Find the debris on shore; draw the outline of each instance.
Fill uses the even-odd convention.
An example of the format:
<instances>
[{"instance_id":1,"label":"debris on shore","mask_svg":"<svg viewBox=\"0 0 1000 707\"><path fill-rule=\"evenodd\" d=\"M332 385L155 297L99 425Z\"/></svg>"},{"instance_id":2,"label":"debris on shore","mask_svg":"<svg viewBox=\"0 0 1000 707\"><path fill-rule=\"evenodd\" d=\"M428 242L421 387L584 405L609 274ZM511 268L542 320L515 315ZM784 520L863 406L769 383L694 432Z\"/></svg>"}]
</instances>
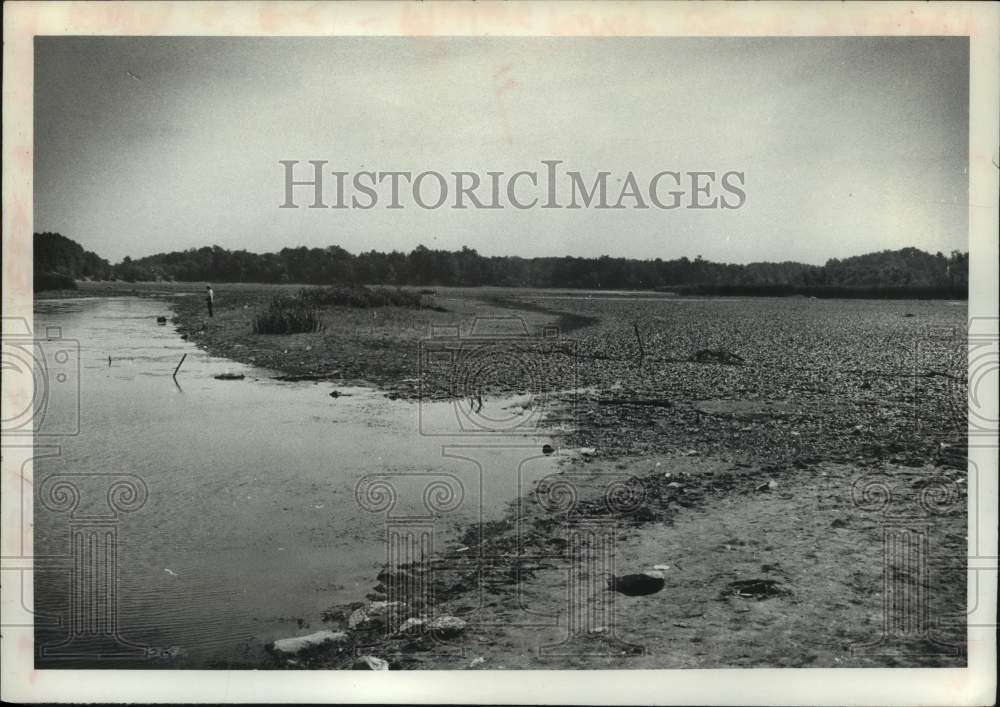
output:
<instances>
[{"instance_id":1,"label":"debris on shore","mask_svg":"<svg viewBox=\"0 0 1000 707\"><path fill-rule=\"evenodd\" d=\"M723 349L703 349L695 352L690 358L691 362L706 363L715 363L727 365L742 365L746 362L742 356Z\"/></svg>"},{"instance_id":2,"label":"debris on shore","mask_svg":"<svg viewBox=\"0 0 1000 707\"><path fill-rule=\"evenodd\" d=\"M762 600L775 597L791 595L791 591L780 584L777 580L767 579L751 579L734 581L727 584L720 597L732 596Z\"/></svg>"},{"instance_id":3,"label":"debris on shore","mask_svg":"<svg viewBox=\"0 0 1000 707\"><path fill-rule=\"evenodd\" d=\"M445 615L437 618L432 621L429 626L432 633L441 638L448 638L455 637L462 634L466 629L468 625L466 621L453 616Z\"/></svg>"},{"instance_id":4,"label":"debris on shore","mask_svg":"<svg viewBox=\"0 0 1000 707\"><path fill-rule=\"evenodd\" d=\"M364 655L358 657L352 665L352 669L357 670L382 670L386 671L390 670L388 662L375 656Z\"/></svg>"},{"instance_id":5,"label":"debris on shore","mask_svg":"<svg viewBox=\"0 0 1000 707\"><path fill-rule=\"evenodd\" d=\"M342 631L323 630L318 632L304 636L281 639L268 644L267 649L271 653L286 656L296 656L305 651L324 647L334 644L341 644L347 641L349 635Z\"/></svg>"}]
</instances>

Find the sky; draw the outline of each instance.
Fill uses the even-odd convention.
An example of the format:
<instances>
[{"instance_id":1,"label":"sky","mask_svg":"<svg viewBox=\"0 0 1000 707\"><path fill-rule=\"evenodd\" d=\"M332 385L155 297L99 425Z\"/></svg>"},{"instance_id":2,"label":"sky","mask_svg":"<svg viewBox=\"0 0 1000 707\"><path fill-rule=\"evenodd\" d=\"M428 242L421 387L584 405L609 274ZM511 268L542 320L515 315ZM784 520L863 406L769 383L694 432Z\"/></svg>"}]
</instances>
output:
<instances>
[{"instance_id":1,"label":"sky","mask_svg":"<svg viewBox=\"0 0 1000 707\"><path fill-rule=\"evenodd\" d=\"M57 231L110 260L210 245L261 252L289 247L338 245L352 252L471 247L486 255L670 258L685 256L734 263L792 260L811 263L911 245L933 253L968 249L968 46L966 38L205 38L39 37L35 42L34 231ZM411 202L403 209L377 207L373 209L284 209L284 160L328 160L327 170L472 172L542 170L543 159L563 160L563 170L579 170L589 182L600 171L610 171L612 185L630 171L647 180L659 171L743 171L746 202L740 209L421 209Z\"/></svg>"}]
</instances>

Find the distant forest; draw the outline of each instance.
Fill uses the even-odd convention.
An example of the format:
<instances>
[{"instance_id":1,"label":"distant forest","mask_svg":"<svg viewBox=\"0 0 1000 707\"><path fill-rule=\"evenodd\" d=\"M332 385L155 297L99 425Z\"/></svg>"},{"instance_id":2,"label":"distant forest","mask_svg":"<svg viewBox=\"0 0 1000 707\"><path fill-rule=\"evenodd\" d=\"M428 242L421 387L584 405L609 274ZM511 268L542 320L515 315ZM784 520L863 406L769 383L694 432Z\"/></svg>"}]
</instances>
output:
<instances>
[{"instance_id":1,"label":"distant forest","mask_svg":"<svg viewBox=\"0 0 1000 707\"><path fill-rule=\"evenodd\" d=\"M842 259L832 259L820 267L794 262L737 264L724 264L696 258L642 260L618 258L483 256L467 246L458 251L434 250L421 245L408 253L369 251L355 255L334 244L325 248L285 248L276 253L253 253L243 250L232 251L216 246L153 255L133 260L128 257L114 265L58 233L35 233L34 238L35 289L61 287L73 280L293 283L300 284L370 284L424 286L480 286L648 290L673 291L684 294L743 295L795 295L877 297L936 297L958 299L968 297L968 252L930 254L915 248L884 251Z\"/></svg>"}]
</instances>

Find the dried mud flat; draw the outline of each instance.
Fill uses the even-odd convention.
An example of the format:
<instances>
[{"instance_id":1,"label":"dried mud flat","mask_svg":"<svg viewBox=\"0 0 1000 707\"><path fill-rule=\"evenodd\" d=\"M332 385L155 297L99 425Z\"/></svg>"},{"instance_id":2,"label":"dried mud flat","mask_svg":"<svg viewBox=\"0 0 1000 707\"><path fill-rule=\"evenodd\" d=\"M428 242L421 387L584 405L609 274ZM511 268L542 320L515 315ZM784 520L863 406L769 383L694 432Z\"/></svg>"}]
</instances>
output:
<instances>
[{"instance_id":1,"label":"dried mud flat","mask_svg":"<svg viewBox=\"0 0 1000 707\"><path fill-rule=\"evenodd\" d=\"M301 637L327 629L326 639L292 652L271 650L256 666L278 668L572 668L964 666L967 528L965 303L788 299L704 299L561 296L529 291L438 290L433 302L448 311L324 309L321 332L288 336L253 336L250 319L274 288L216 288L217 316L207 320L199 297L175 298L176 323L181 334L215 354L274 369L290 379L374 382L394 398L460 399L528 392L562 459L558 472L512 503L506 521L468 528L464 540L417 565L387 567L373 582L367 602L336 608L300 627ZM421 366L430 327L456 327L460 351L483 352L472 370ZM646 596L626 596L606 589L607 573L635 572L663 565L663 589ZM522 321L523 334L477 338L475 318Z\"/></svg>"},{"instance_id":2,"label":"dried mud flat","mask_svg":"<svg viewBox=\"0 0 1000 707\"><path fill-rule=\"evenodd\" d=\"M954 666L964 664L964 498L960 472L886 466L860 479L856 467L821 463L808 471L733 465L716 460L651 456L625 463L600 460L573 466L514 505L510 521L468 534L469 545L452 549L432 562L384 570L369 606L387 603L391 609L351 629L347 622L367 605L359 604L328 612L325 624L349 634L346 642L292 658L275 657L274 667L350 667L359 653L380 656L391 669L479 669ZM939 504L920 526L931 542L925 567L895 554L886 566L883 542L886 520L877 501L882 488L890 488L902 516L919 510L921 488L930 479ZM605 570L635 570L666 565L664 589L647 596L627 596L606 590ZM885 630L916 619L885 594L894 591L911 603L924 592L929 630L921 634L912 625L894 637ZM441 636L423 626L408 630L408 617L454 616L467 624L459 635ZM625 510L608 503L608 487L620 481L624 471L636 493ZM558 484L569 481L575 490L571 509ZM612 562L601 562L613 542Z\"/></svg>"}]
</instances>

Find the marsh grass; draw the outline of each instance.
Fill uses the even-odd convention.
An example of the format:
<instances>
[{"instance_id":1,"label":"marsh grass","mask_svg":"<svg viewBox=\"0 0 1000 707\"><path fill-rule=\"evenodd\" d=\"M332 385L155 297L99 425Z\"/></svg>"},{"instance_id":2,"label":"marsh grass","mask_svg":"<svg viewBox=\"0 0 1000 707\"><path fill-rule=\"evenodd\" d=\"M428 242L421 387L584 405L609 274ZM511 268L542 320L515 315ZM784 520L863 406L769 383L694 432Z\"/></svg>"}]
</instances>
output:
<instances>
[{"instance_id":1,"label":"marsh grass","mask_svg":"<svg viewBox=\"0 0 1000 707\"><path fill-rule=\"evenodd\" d=\"M282 293L273 297L266 310L257 314L254 320L253 327L254 334L285 334L308 333L319 331L320 326L320 318L316 309L312 304L304 301L299 297L290 297Z\"/></svg>"},{"instance_id":2,"label":"marsh grass","mask_svg":"<svg viewBox=\"0 0 1000 707\"><path fill-rule=\"evenodd\" d=\"M357 308L370 308L391 306L418 309L424 308L428 306L421 294L397 288L379 287L366 287L331 286L322 288L301 289L297 296L300 300L313 306L341 306Z\"/></svg>"},{"instance_id":3,"label":"marsh grass","mask_svg":"<svg viewBox=\"0 0 1000 707\"><path fill-rule=\"evenodd\" d=\"M274 296L265 310L257 314L254 320L253 331L257 334L287 334L316 332L321 329L321 310L328 307L344 307L356 309L368 309L391 307L405 309L445 311L429 302L419 293L398 288L347 286L330 286L322 288L303 288L293 295L281 293Z\"/></svg>"}]
</instances>

